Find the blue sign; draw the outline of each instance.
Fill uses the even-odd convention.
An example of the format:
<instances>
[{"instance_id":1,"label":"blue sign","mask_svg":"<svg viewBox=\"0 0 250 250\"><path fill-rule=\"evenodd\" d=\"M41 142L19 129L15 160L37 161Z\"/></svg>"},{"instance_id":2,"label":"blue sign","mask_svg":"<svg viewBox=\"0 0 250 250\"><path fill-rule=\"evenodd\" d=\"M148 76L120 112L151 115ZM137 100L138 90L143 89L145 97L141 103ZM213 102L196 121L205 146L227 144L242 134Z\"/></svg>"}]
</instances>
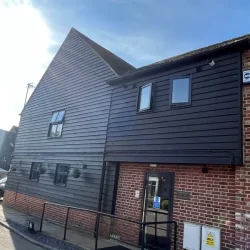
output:
<instances>
[{"instance_id":1,"label":"blue sign","mask_svg":"<svg viewBox=\"0 0 250 250\"><path fill-rule=\"evenodd\" d=\"M155 196L154 199L153 204L153 208L157 209L161 209L160 208L161 197Z\"/></svg>"},{"instance_id":2,"label":"blue sign","mask_svg":"<svg viewBox=\"0 0 250 250\"><path fill-rule=\"evenodd\" d=\"M244 71L243 72L243 83L250 83L250 70L246 70Z\"/></svg>"},{"instance_id":3,"label":"blue sign","mask_svg":"<svg viewBox=\"0 0 250 250\"><path fill-rule=\"evenodd\" d=\"M245 73L244 76L245 79L249 79L250 77L250 73Z\"/></svg>"}]
</instances>

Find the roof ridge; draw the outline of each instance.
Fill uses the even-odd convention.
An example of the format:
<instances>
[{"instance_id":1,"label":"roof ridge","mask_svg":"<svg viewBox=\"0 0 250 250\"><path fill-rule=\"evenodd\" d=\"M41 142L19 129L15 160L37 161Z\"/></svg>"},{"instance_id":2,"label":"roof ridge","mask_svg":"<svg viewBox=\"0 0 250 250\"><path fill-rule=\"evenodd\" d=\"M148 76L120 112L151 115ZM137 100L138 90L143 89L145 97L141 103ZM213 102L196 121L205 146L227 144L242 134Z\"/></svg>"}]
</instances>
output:
<instances>
[{"instance_id":1,"label":"roof ridge","mask_svg":"<svg viewBox=\"0 0 250 250\"><path fill-rule=\"evenodd\" d=\"M191 50L187 52L179 54L175 56L172 56L162 60L157 61L153 63L147 65L145 66L155 65L159 63L165 62L166 60L170 60L181 56L185 57L186 56L193 54L202 50L209 50L210 48L219 47L223 47L225 44L228 45L236 43L239 41L249 38L250 40L250 34L245 34L247 35L244 35L237 37L226 40L203 47L197 49ZM140 67L143 68L144 66Z\"/></svg>"},{"instance_id":2,"label":"roof ridge","mask_svg":"<svg viewBox=\"0 0 250 250\"><path fill-rule=\"evenodd\" d=\"M249 44L250 38L250 34L248 34L237 37L217 43L203 47L193 50L174 56L143 66L138 68L131 72L128 72L122 75L107 81L110 84L114 84L118 81L123 80L128 77L134 76L135 74L139 74L145 72L149 70L153 70L160 67L164 67L168 65L186 60L200 56L204 55L203 56L216 51L224 49L229 48L238 44L248 42Z\"/></svg>"},{"instance_id":3,"label":"roof ridge","mask_svg":"<svg viewBox=\"0 0 250 250\"><path fill-rule=\"evenodd\" d=\"M71 30L72 31L76 32L95 52L116 74L117 75L119 76L128 72L129 71L135 70L135 67L124 60L107 49L103 47L80 32L76 29L72 27Z\"/></svg>"}]
</instances>

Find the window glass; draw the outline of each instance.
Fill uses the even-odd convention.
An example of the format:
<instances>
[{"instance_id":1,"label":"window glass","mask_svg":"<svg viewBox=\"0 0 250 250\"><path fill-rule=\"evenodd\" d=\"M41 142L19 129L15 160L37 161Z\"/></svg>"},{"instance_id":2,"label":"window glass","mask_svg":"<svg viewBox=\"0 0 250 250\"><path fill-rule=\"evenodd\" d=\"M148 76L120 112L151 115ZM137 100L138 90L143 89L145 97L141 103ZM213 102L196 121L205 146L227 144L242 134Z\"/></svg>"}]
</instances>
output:
<instances>
[{"instance_id":1,"label":"window glass","mask_svg":"<svg viewBox=\"0 0 250 250\"><path fill-rule=\"evenodd\" d=\"M41 165L41 163L32 163L30 173L30 179L32 180L39 181L40 174L39 169Z\"/></svg>"},{"instance_id":2,"label":"window glass","mask_svg":"<svg viewBox=\"0 0 250 250\"><path fill-rule=\"evenodd\" d=\"M51 125L51 131L50 136L52 137L56 136L57 125Z\"/></svg>"},{"instance_id":3,"label":"window glass","mask_svg":"<svg viewBox=\"0 0 250 250\"><path fill-rule=\"evenodd\" d=\"M48 136L51 137L60 137L62 134L63 120L65 114L65 110L61 111L55 112L52 114L52 116L49 127Z\"/></svg>"},{"instance_id":4,"label":"window glass","mask_svg":"<svg viewBox=\"0 0 250 250\"><path fill-rule=\"evenodd\" d=\"M151 105L151 85L147 85L147 86L141 88L140 91L140 96L139 111L143 110L150 109Z\"/></svg>"},{"instance_id":5,"label":"window glass","mask_svg":"<svg viewBox=\"0 0 250 250\"><path fill-rule=\"evenodd\" d=\"M57 166L56 173L55 184L63 184L63 185L67 184L67 181L69 169L69 165L59 164Z\"/></svg>"},{"instance_id":6,"label":"window glass","mask_svg":"<svg viewBox=\"0 0 250 250\"><path fill-rule=\"evenodd\" d=\"M60 111L56 119L57 122L62 121L62 120L64 116L65 111Z\"/></svg>"},{"instance_id":7,"label":"window glass","mask_svg":"<svg viewBox=\"0 0 250 250\"><path fill-rule=\"evenodd\" d=\"M173 104L184 103L188 103L190 100L189 101L190 83L190 79L188 78L182 78L180 79L174 79L172 83L172 98L171 103Z\"/></svg>"},{"instance_id":8,"label":"window glass","mask_svg":"<svg viewBox=\"0 0 250 250\"><path fill-rule=\"evenodd\" d=\"M51 122L55 122L57 118L58 114L58 112L57 112L53 113L50 123Z\"/></svg>"},{"instance_id":9,"label":"window glass","mask_svg":"<svg viewBox=\"0 0 250 250\"><path fill-rule=\"evenodd\" d=\"M60 137L61 136L63 124L58 124L57 127L55 136Z\"/></svg>"}]
</instances>

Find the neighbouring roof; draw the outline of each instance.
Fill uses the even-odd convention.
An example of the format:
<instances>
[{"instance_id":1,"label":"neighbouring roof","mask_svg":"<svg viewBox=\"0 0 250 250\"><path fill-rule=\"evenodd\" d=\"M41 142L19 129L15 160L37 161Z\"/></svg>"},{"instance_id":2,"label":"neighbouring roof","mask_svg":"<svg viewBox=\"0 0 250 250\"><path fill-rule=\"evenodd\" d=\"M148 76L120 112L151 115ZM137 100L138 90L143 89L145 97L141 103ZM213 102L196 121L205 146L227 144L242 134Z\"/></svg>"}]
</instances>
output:
<instances>
[{"instance_id":1,"label":"neighbouring roof","mask_svg":"<svg viewBox=\"0 0 250 250\"><path fill-rule=\"evenodd\" d=\"M18 129L18 127L14 125L13 125L9 132L12 132L17 133Z\"/></svg>"},{"instance_id":2,"label":"neighbouring roof","mask_svg":"<svg viewBox=\"0 0 250 250\"><path fill-rule=\"evenodd\" d=\"M250 34L249 34L242 36L238 37L218 43L205 47L198 49L182 54L165 59L139 68L135 69L134 70L124 74L123 75L107 81L110 85L114 84L120 80L125 79L133 75L157 68L161 66L166 66L176 62L180 62L186 60L196 57L208 54L219 50L228 48L235 45L245 42L249 42L250 40Z\"/></svg>"},{"instance_id":3,"label":"neighbouring roof","mask_svg":"<svg viewBox=\"0 0 250 250\"><path fill-rule=\"evenodd\" d=\"M125 61L108 50L98 44L78 31L76 29L72 28L73 31L77 32L80 37L100 56L113 70L118 76L122 75L132 70L135 70L135 67Z\"/></svg>"}]
</instances>

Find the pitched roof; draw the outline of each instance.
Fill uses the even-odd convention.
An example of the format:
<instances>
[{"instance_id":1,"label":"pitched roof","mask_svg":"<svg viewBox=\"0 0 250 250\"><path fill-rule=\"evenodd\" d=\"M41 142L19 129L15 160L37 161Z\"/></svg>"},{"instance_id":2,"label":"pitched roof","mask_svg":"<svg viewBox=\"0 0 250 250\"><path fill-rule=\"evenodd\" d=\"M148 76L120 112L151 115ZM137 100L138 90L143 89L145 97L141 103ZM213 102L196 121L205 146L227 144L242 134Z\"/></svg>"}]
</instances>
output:
<instances>
[{"instance_id":1,"label":"pitched roof","mask_svg":"<svg viewBox=\"0 0 250 250\"><path fill-rule=\"evenodd\" d=\"M132 70L135 70L135 67L128 63L122 59L105 48L101 46L89 38L78 31L74 28L73 28L70 30L77 32L78 35L95 51L109 66L118 76L122 75Z\"/></svg>"},{"instance_id":2,"label":"pitched roof","mask_svg":"<svg viewBox=\"0 0 250 250\"><path fill-rule=\"evenodd\" d=\"M126 73L119 77L117 77L108 81L107 82L112 85L113 83L129 76L149 70L157 68L161 66L165 66L169 64L185 60L191 59L191 58L211 53L221 49L224 49L238 44L243 42L247 42L250 41L250 34L249 34L242 36L238 37L218 43L205 47L198 49L182 54L165 59L136 69L127 73Z\"/></svg>"}]
</instances>

